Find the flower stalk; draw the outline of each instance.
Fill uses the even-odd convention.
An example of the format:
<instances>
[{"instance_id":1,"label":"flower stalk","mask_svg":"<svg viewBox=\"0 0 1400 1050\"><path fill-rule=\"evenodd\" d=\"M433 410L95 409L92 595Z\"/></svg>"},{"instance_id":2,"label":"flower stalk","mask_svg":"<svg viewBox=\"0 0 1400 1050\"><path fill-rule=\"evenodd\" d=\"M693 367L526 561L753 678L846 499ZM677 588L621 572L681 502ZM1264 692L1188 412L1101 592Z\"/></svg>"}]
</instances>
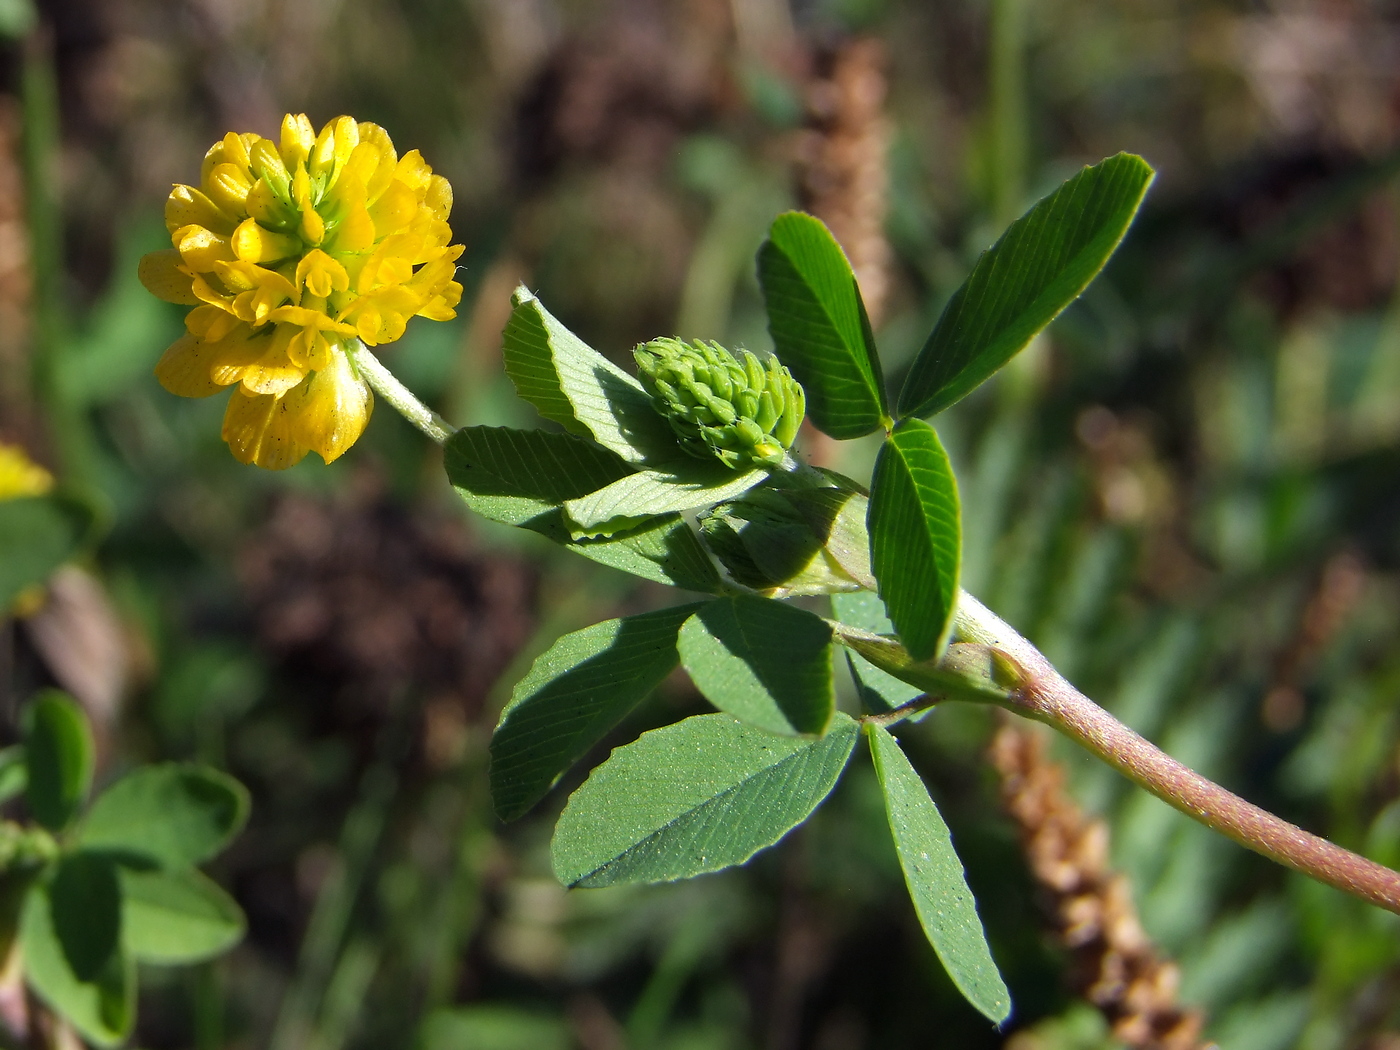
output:
<instances>
[{"instance_id":1,"label":"flower stalk","mask_svg":"<svg viewBox=\"0 0 1400 1050\"><path fill-rule=\"evenodd\" d=\"M1016 713L1045 723L1067 736L1176 809L1259 854L1400 915L1400 874L1306 831L1242 799L1175 760L1122 723L1070 684L1031 643L965 591L960 592L954 616L954 634L964 641L992 647L1019 665L1021 676L1018 688L1009 692L1001 704Z\"/></svg>"},{"instance_id":2,"label":"flower stalk","mask_svg":"<svg viewBox=\"0 0 1400 1050\"><path fill-rule=\"evenodd\" d=\"M359 339L347 341L344 348L359 376L370 386L373 391L387 402L409 422L437 444L442 445L457 429L421 401L390 372L372 351L370 351Z\"/></svg>"}]
</instances>

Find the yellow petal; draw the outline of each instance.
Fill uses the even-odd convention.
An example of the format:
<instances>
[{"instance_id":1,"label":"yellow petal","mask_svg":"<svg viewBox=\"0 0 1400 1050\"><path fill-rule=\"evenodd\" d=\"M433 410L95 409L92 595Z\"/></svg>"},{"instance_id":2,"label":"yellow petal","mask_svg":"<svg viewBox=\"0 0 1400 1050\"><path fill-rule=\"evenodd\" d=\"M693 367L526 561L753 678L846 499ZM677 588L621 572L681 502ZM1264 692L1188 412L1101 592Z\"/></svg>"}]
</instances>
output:
<instances>
[{"instance_id":1,"label":"yellow petal","mask_svg":"<svg viewBox=\"0 0 1400 1050\"><path fill-rule=\"evenodd\" d=\"M325 236L325 227L324 220L309 202L301 206L301 222L299 231L303 239L313 245L321 244Z\"/></svg>"},{"instance_id":2,"label":"yellow petal","mask_svg":"<svg viewBox=\"0 0 1400 1050\"><path fill-rule=\"evenodd\" d=\"M398 340L404 333L407 319L415 314L425 303L418 295L401 285L382 287L371 295L361 297L343 313L341 320L354 325L360 338L368 345L378 345Z\"/></svg>"},{"instance_id":3,"label":"yellow petal","mask_svg":"<svg viewBox=\"0 0 1400 1050\"><path fill-rule=\"evenodd\" d=\"M164 301L184 305L197 305L202 301L193 293L191 275L182 269L182 258L176 249L165 249L144 255L138 265L138 277L147 290Z\"/></svg>"},{"instance_id":4,"label":"yellow petal","mask_svg":"<svg viewBox=\"0 0 1400 1050\"><path fill-rule=\"evenodd\" d=\"M418 209L418 199L415 191L401 181L394 179L370 210L370 215L374 222L374 227L378 238L382 239L406 227L414 219Z\"/></svg>"},{"instance_id":5,"label":"yellow petal","mask_svg":"<svg viewBox=\"0 0 1400 1050\"><path fill-rule=\"evenodd\" d=\"M241 292L253 289L266 288L285 298L294 298L296 289L289 280L276 270L250 262L238 260L217 263L212 270L231 291Z\"/></svg>"},{"instance_id":6,"label":"yellow petal","mask_svg":"<svg viewBox=\"0 0 1400 1050\"><path fill-rule=\"evenodd\" d=\"M328 464L339 457L362 435L372 411L373 397L368 385L357 375L344 351L335 346L326 367L313 373L308 380L287 395L292 434L295 441L319 453Z\"/></svg>"},{"instance_id":7,"label":"yellow petal","mask_svg":"<svg viewBox=\"0 0 1400 1050\"><path fill-rule=\"evenodd\" d=\"M167 229L172 233L185 226L196 225L204 227L227 237L237 224L235 220L220 209L201 191L187 185L175 185L165 205L165 218Z\"/></svg>"},{"instance_id":8,"label":"yellow petal","mask_svg":"<svg viewBox=\"0 0 1400 1050\"><path fill-rule=\"evenodd\" d=\"M204 227L192 225L179 229L171 237L186 267L194 272L209 272L218 261L234 261L236 257L226 238L218 235Z\"/></svg>"},{"instance_id":9,"label":"yellow petal","mask_svg":"<svg viewBox=\"0 0 1400 1050\"><path fill-rule=\"evenodd\" d=\"M260 179L254 185L245 201L245 207L250 217L269 229L284 230L293 226L298 216L265 180Z\"/></svg>"},{"instance_id":10,"label":"yellow petal","mask_svg":"<svg viewBox=\"0 0 1400 1050\"><path fill-rule=\"evenodd\" d=\"M221 163L216 165L209 179L204 182L201 187L214 204L231 216L240 220L246 216L246 199L252 187L253 181L246 170L230 163Z\"/></svg>"},{"instance_id":11,"label":"yellow petal","mask_svg":"<svg viewBox=\"0 0 1400 1050\"><path fill-rule=\"evenodd\" d=\"M275 332L265 329L255 330L241 323L211 346L210 376L213 381L226 386L240 383L249 367L265 355L272 342Z\"/></svg>"},{"instance_id":12,"label":"yellow petal","mask_svg":"<svg viewBox=\"0 0 1400 1050\"><path fill-rule=\"evenodd\" d=\"M241 261L257 264L288 258L300 252L301 244L296 238L266 229L250 217L240 224L230 239L231 247Z\"/></svg>"},{"instance_id":13,"label":"yellow petal","mask_svg":"<svg viewBox=\"0 0 1400 1050\"><path fill-rule=\"evenodd\" d=\"M454 319L456 315L455 307L460 301L462 293L462 286L454 281L447 284L441 292L431 298L423 308L419 310L417 315L433 320L446 321Z\"/></svg>"},{"instance_id":14,"label":"yellow petal","mask_svg":"<svg viewBox=\"0 0 1400 1050\"><path fill-rule=\"evenodd\" d=\"M350 209L338 225L333 235L327 243L335 251L349 253L365 252L372 248L376 239L376 225L367 209L361 205Z\"/></svg>"},{"instance_id":15,"label":"yellow petal","mask_svg":"<svg viewBox=\"0 0 1400 1050\"><path fill-rule=\"evenodd\" d=\"M451 185L445 178L432 174L424 197L423 202L433 213L437 218L445 220L449 217L453 201Z\"/></svg>"},{"instance_id":16,"label":"yellow petal","mask_svg":"<svg viewBox=\"0 0 1400 1050\"><path fill-rule=\"evenodd\" d=\"M169 346L153 370L159 382L169 392L182 397L203 398L218 392L225 387L213 380L211 373L213 360L217 355L217 347L191 334L186 334Z\"/></svg>"},{"instance_id":17,"label":"yellow petal","mask_svg":"<svg viewBox=\"0 0 1400 1050\"><path fill-rule=\"evenodd\" d=\"M290 432L289 419L285 399L269 395L250 395L235 387L225 414L222 435L236 459L243 463L274 470L285 469L300 461L309 450L295 441Z\"/></svg>"},{"instance_id":18,"label":"yellow petal","mask_svg":"<svg viewBox=\"0 0 1400 1050\"><path fill-rule=\"evenodd\" d=\"M314 178L326 179L332 171L335 163L336 146L335 137L337 120L332 120L325 124L316 138L307 161L308 172Z\"/></svg>"},{"instance_id":19,"label":"yellow petal","mask_svg":"<svg viewBox=\"0 0 1400 1050\"><path fill-rule=\"evenodd\" d=\"M240 134L231 132L226 134L222 141L223 149L223 162L232 165L244 173L248 173L250 166L249 145L259 137L248 134Z\"/></svg>"},{"instance_id":20,"label":"yellow petal","mask_svg":"<svg viewBox=\"0 0 1400 1050\"><path fill-rule=\"evenodd\" d=\"M346 161L340 172L338 181L352 181L365 186L377 170L380 160L380 151L374 144L361 141L355 147Z\"/></svg>"},{"instance_id":21,"label":"yellow petal","mask_svg":"<svg viewBox=\"0 0 1400 1050\"><path fill-rule=\"evenodd\" d=\"M285 166L289 172L294 172L299 168L303 168L316 138L313 127L305 114L286 114L281 125L280 144L280 153Z\"/></svg>"},{"instance_id":22,"label":"yellow petal","mask_svg":"<svg viewBox=\"0 0 1400 1050\"><path fill-rule=\"evenodd\" d=\"M352 118L347 116L340 116L334 120L335 129L334 136L334 172L338 175L343 169L359 143L358 123Z\"/></svg>"},{"instance_id":23,"label":"yellow petal","mask_svg":"<svg viewBox=\"0 0 1400 1050\"><path fill-rule=\"evenodd\" d=\"M432 170L430 166L424 161L419 151L415 149L404 155L396 166L395 177L412 189L416 191L427 186Z\"/></svg>"},{"instance_id":24,"label":"yellow petal","mask_svg":"<svg viewBox=\"0 0 1400 1050\"><path fill-rule=\"evenodd\" d=\"M349 286L349 277L343 265L325 252L314 248L304 256L297 266L295 280L297 287L304 287L314 295L324 299L329 297L333 291L346 291Z\"/></svg>"},{"instance_id":25,"label":"yellow petal","mask_svg":"<svg viewBox=\"0 0 1400 1050\"><path fill-rule=\"evenodd\" d=\"M410 279L413 275L412 264L403 257L391 255L381 259L377 276L382 285L402 284Z\"/></svg>"},{"instance_id":26,"label":"yellow petal","mask_svg":"<svg viewBox=\"0 0 1400 1050\"><path fill-rule=\"evenodd\" d=\"M454 278L457 269L455 262L465 248L459 245L445 251L435 260L420 267L407 282L407 286L426 298L438 293Z\"/></svg>"},{"instance_id":27,"label":"yellow petal","mask_svg":"<svg viewBox=\"0 0 1400 1050\"><path fill-rule=\"evenodd\" d=\"M292 178L291 187L291 195L292 203L299 209L303 211L312 206L310 177L304 167L299 167Z\"/></svg>"},{"instance_id":28,"label":"yellow petal","mask_svg":"<svg viewBox=\"0 0 1400 1050\"><path fill-rule=\"evenodd\" d=\"M360 122L359 129L361 145L372 145L377 153L377 164L374 173L365 179L369 202L373 202L382 194L392 180L398 159L397 154L390 137L382 127L369 122Z\"/></svg>"},{"instance_id":29,"label":"yellow petal","mask_svg":"<svg viewBox=\"0 0 1400 1050\"><path fill-rule=\"evenodd\" d=\"M299 328L288 342L287 349L288 359L305 374L309 373L313 368L310 359L315 353L314 338L317 331L313 328Z\"/></svg>"},{"instance_id":30,"label":"yellow petal","mask_svg":"<svg viewBox=\"0 0 1400 1050\"><path fill-rule=\"evenodd\" d=\"M192 310L186 315L185 324L189 333L202 339L210 341L218 341L235 328L240 322L233 314L216 305L202 305Z\"/></svg>"},{"instance_id":31,"label":"yellow petal","mask_svg":"<svg viewBox=\"0 0 1400 1050\"><path fill-rule=\"evenodd\" d=\"M286 393L302 381L307 372L292 361L288 351L289 344L301 329L295 326L278 324L275 328L263 354L244 369L241 381L242 389L250 393L278 395Z\"/></svg>"},{"instance_id":32,"label":"yellow petal","mask_svg":"<svg viewBox=\"0 0 1400 1050\"><path fill-rule=\"evenodd\" d=\"M253 173L279 196L286 196L289 190L290 176L277 148L270 140L260 138L250 151L250 162Z\"/></svg>"}]
</instances>

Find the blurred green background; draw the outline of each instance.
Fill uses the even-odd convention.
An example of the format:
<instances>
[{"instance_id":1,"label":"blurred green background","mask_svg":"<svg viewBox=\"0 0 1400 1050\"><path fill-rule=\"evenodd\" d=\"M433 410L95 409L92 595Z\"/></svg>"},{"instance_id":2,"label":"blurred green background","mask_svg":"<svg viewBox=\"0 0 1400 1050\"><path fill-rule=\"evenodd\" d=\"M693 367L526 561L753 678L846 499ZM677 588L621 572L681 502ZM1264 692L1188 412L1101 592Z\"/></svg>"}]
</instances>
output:
<instances>
[{"instance_id":1,"label":"blurred green background","mask_svg":"<svg viewBox=\"0 0 1400 1050\"><path fill-rule=\"evenodd\" d=\"M218 439L223 398L188 402L161 391L150 371L182 320L136 282L135 259L166 242L160 208L172 182L196 182L202 152L228 129L273 135L284 111L376 121L452 181L465 291L457 322L416 321L383 359L454 423L531 424L500 369L499 334L519 280L597 348L622 360L633 343L666 332L768 348L752 257L776 212L804 205L827 220L853 259L896 380L971 263L1009 220L1078 167L1122 149L1142 153L1161 173L1138 224L1105 275L1006 374L938 420L964 487L967 587L1032 637L1080 687L1176 756L1281 815L1392 866L1400 864L1400 134L1400 8L1377 0L671 0L52 0L0 8L0 435L103 501L111 529L89 562L59 572L40 611L0 625L0 731L14 738L18 706L42 684L64 685L98 722L105 781L138 762L193 757L229 770L254 792L252 824L213 872L247 909L251 932L235 953L203 967L144 973L137 1046L163 1048L563 1050L846 1050L945 1047L1081 1050L1118 1045L1074 985L1077 957L1054 937L984 752L995 724L985 711L940 709L903 738L948 817L1017 1008L1001 1033L965 1006L937 965L907 903L869 766L856 765L813 823L743 869L672 886L565 893L548 874L547 839L564 790L515 826L495 822L484 783L489 730L515 679L563 631L674 600L668 592L468 517L444 482L436 450L382 405L360 445L328 468L314 456L282 475L239 466ZM1110 826L1112 863L1128 877L1143 926L1224 1050L1400 1048L1400 926L1396 918L1276 868L1188 821L1067 746L1056 747L1076 800ZM612 736L608 748L704 704L679 677ZM875 449L807 437L809 456L861 477Z\"/></svg>"}]
</instances>

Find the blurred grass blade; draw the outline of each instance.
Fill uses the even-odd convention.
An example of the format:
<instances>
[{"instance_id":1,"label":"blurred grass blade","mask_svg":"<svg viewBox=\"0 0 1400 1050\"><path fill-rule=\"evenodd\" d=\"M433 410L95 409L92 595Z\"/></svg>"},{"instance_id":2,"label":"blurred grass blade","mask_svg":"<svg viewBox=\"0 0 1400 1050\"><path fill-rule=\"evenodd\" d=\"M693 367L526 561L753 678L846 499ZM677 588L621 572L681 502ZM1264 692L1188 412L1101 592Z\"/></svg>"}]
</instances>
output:
<instances>
[{"instance_id":1,"label":"blurred grass blade","mask_svg":"<svg viewBox=\"0 0 1400 1050\"><path fill-rule=\"evenodd\" d=\"M713 705L746 723L778 734L824 733L834 713L831 629L818 615L776 601L744 594L713 601L699 609L681 628L678 643L681 662L701 692Z\"/></svg>"},{"instance_id":2,"label":"blurred grass blade","mask_svg":"<svg viewBox=\"0 0 1400 1050\"><path fill-rule=\"evenodd\" d=\"M237 944L244 934L246 924L241 908L222 888L198 871L167 872L163 871L141 872L122 869L120 876L122 903L122 940L128 951L140 961L169 965L197 962L217 956Z\"/></svg>"},{"instance_id":3,"label":"blurred grass blade","mask_svg":"<svg viewBox=\"0 0 1400 1050\"><path fill-rule=\"evenodd\" d=\"M559 775L575 763L666 677L680 662L676 647L676 632L698 606L693 604L607 621L565 635L536 660L529 673L518 683L492 737L490 777L494 807L501 820L511 820L521 816L547 793Z\"/></svg>"},{"instance_id":4,"label":"blurred grass blade","mask_svg":"<svg viewBox=\"0 0 1400 1050\"><path fill-rule=\"evenodd\" d=\"M868 521L872 566L887 613L907 651L917 660L933 660L945 646L958 587L961 536L957 486L948 458L933 428L920 419L906 419L897 426L878 454L872 483Z\"/></svg>"},{"instance_id":5,"label":"blurred grass blade","mask_svg":"<svg viewBox=\"0 0 1400 1050\"><path fill-rule=\"evenodd\" d=\"M853 749L859 726L839 713L831 731L817 739L779 736L742 724L726 714L695 716L646 734L618 750L574 793L556 825L552 849L555 874L565 885L589 886L670 881L741 864L805 820L833 788Z\"/></svg>"},{"instance_id":6,"label":"blurred grass blade","mask_svg":"<svg viewBox=\"0 0 1400 1050\"><path fill-rule=\"evenodd\" d=\"M37 23L38 16L32 0L0 0L0 35L13 40L21 39L31 31Z\"/></svg>"},{"instance_id":7,"label":"blurred grass blade","mask_svg":"<svg viewBox=\"0 0 1400 1050\"><path fill-rule=\"evenodd\" d=\"M187 869L218 854L246 823L250 804L247 790L231 776L205 766L169 763L140 768L124 777L98 797L80 828L79 839L85 848L106 851L173 870Z\"/></svg>"},{"instance_id":8,"label":"blurred grass blade","mask_svg":"<svg viewBox=\"0 0 1400 1050\"><path fill-rule=\"evenodd\" d=\"M340 833L337 858L321 885L300 947L295 970L284 992L273 1031L266 1045L272 1050L302 1050L313 1043L316 1019L349 931L360 892L384 832L385 825L398 788L398 779L391 763L380 758L362 776L358 800L346 816ZM390 731L384 730L379 746L386 749Z\"/></svg>"},{"instance_id":9,"label":"blurred grass blade","mask_svg":"<svg viewBox=\"0 0 1400 1050\"><path fill-rule=\"evenodd\" d=\"M94 743L88 719L78 704L65 694L54 689L41 694L28 711L25 743L27 770L26 799L31 813L38 822L50 831L59 832L68 825L87 796L93 777Z\"/></svg>"},{"instance_id":10,"label":"blurred grass blade","mask_svg":"<svg viewBox=\"0 0 1400 1050\"><path fill-rule=\"evenodd\" d=\"M769 326L778 356L806 390L808 416L819 430L837 439L856 438L875 431L889 422L883 376L870 325L854 274L843 250L819 218L799 212L788 212L776 218L758 255L758 273L769 316Z\"/></svg>"},{"instance_id":11,"label":"blurred grass blade","mask_svg":"<svg viewBox=\"0 0 1400 1050\"><path fill-rule=\"evenodd\" d=\"M533 404L542 415L576 434L589 435L632 465L657 465L686 457L666 421L656 412L639 382L583 342L556 320L523 285L514 294L515 308L504 332L503 354L506 370L521 397Z\"/></svg>"},{"instance_id":12,"label":"blurred grass blade","mask_svg":"<svg viewBox=\"0 0 1400 1050\"><path fill-rule=\"evenodd\" d=\"M435 1011L427 1016L420 1027L416 1046L422 1050L567 1050L575 1045L568 1025L563 1019L527 1011L513 1006L484 1004Z\"/></svg>"},{"instance_id":13,"label":"blurred grass blade","mask_svg":"<svg viewBox=\"0 0 1400 1050\"><path fill-rule=\"evenodd\" d=\"M887 815L909 892L924 931L955 985L974 1007L998 1025L1007 1019L1011 1010L1010 996L988 948L982 924L947 827L920 778L893 737L881 727L869 722L866 727L875 767L884 795Z\"/></svg>"},{"instance_id":14,"label":"blurred grass blade","mask_svg":"<svg viewBox=\"0 0 1400 1050\"><path fill-rule=\"evenodd\" d=\"M911 369L899 398L900 416L926 416L946 409L994 374L1083 291L1103 267L1125 235L1155 174L1142 158L1122 152L1080 172L1011 225L993 247L981 256L969 277L953 295Z\"/></svg>"},{"instance_id":15,"label":"blurred grass blade","mask_svg":"<svg viewBox=\"0 0 1400 1050\"><path fill-rule=\"evenodd\" d=\"M24 745L13 745L0 750L0 804L24 793L26 789L28 777Z\"/></svg>"}]
</instances>

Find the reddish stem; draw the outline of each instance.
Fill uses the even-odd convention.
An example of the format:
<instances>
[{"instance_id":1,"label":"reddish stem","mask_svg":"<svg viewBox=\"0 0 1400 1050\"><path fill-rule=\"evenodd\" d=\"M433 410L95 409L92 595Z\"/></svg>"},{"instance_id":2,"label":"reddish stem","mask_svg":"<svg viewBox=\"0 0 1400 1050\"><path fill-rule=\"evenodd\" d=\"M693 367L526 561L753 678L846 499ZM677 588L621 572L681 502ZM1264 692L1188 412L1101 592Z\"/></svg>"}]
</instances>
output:
<instances>
[{"instance_id":1,"label":"reddish stem","mask_svg":"<svg viewBox=\"0 0 1400 1050\"><path fill-rule=\"evenodd\" d=\"M1400 873L1341 848L1252 804L1191 770L1124 725L1069 683L1034 646L964 591L958 598L956 632L964 640L994 647L1014 659L1024 674L1020 688L1004 703L1012 710L1057 729L1178 810L1264 856L1400 915Z\"/></svg>"}]
</instances>

